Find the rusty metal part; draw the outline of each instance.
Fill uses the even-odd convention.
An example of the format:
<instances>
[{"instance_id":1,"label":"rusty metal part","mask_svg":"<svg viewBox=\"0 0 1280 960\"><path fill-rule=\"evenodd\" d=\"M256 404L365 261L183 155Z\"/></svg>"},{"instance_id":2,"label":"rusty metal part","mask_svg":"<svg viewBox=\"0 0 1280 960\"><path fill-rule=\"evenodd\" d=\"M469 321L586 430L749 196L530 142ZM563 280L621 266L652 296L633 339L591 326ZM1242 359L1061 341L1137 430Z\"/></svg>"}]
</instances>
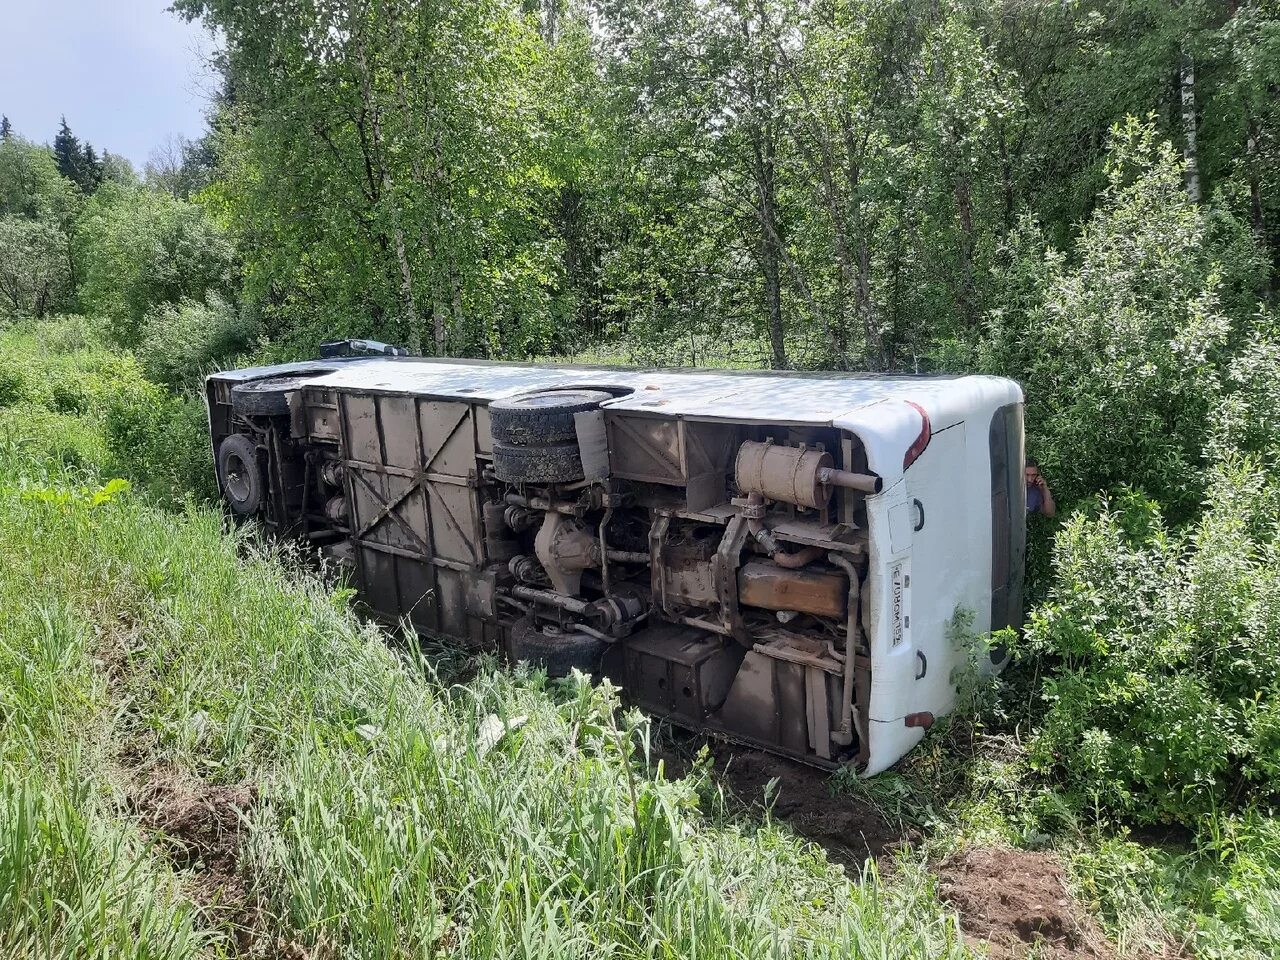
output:
<instances>
[{"instance_id":1,"label":"rusty metal part","mask_svg":"<svg viewBox=\"0 0 1280 960\"><path fill-rule=\"evenodd\" d=\"M547 573L556 592L567 595L578 594L580 587L582 570L599 566L601 559L600 545L593 535L578 523L557 512L548 512L535 539L535 553Z\"/></svg>"},{"instance_id":2,"label":"rusty metal part","mask_svg":"<svg viewBox=\"0 0 1280 960\"><path fill-rule=\"evenodd\" d=\"M752 642L743 619L738 596L737 569L741 562L742 550L749 532L748 522L741 516L734 516L726 526L725 531L711 563L712 581L720 606L720 617L723 628L741 644L750 648Z\"/></svg>"},{"instance_id":3,"label":"rusty metal part","mask_svg":"<svg viewBox=\"0 0 1280 960\"><path fill-rule=\"evenodd\" d=\"M543 496L525 496L515 493L510 493L505 498L506 502L512 505L540 511L560 513L569 516L581 517L586 511L583 505L559 501L555 501Z\"/></svg>"},{"instance_id":4,"label":"rusty metal part","mask_svg":"<svg viewBox=\"0 0 1280 960\"><path fill-rule=\"evenodd\" d=\"M763 522L764 495L757 491L753 491L748 494L741 516L745 518L749 532L765 551L778 565L788 569L798 569L818 559L824 552L823 548L812 546L806 547L794 554L789 554L783 549Z\"/></svg>"},{"instance_id":5,"label":"rusty metal part","mask_svg":"<svg viewBox=\"0 0 1280 960\"><path fill-rule=\"evenodd\" d=\"M817 482L825 487L835 486L873 494L881 492L883 483L882 478L872 474L863 474L838 469L831 467L818 470Z\"/></svg>"},{"instance_id":6,"label":"rusty metal part","mask_svg":"<svg viewBox=\"0 0 1280 960\"><path fill-rule=\"evenodd\" d=\"M608 598L611 594L611 588L609 564L610 554L607 542L607 525L613 516L614 508L613 501L610 500L598 527L598 540L597 547L599 555L603 593ZM603 425L601 425L601 435L603 438ZM602 416L599 411L595 411L597 415Z\"/></svg>"},{"instance_id":7,"label":"rusty metal part","mask_svg":"<svg viewBox=\"0 0 1280 960\"><path fill-rule=\"evenodd\" d=\"M857 645L859 632L859 615L860 585L857 571L850 559L839 553L833 552L828 555L829 561L845 570L848 580L848 592L846 632L846 644L843 668L843 683L840 723L832 735L834 741L843 745L852 744L854 735L853 703ZM865 731L862 739L865 743Z\"/></svg>"},{"instance_id":8,"label":"rusty metal part","mask_svg":"<svg viewBox=\"0 0 1280 960\"><path fill-rule=\"evenodd\" d=\"M759 644L747 653L724 702L711 725L800 756L809 756L823 762L832 760L831 706L836 696L840 665L815 652L800 637L780 631L781 637Z\"/></svg>"},{"instance_id":9,"label":"rusty metal part","mask_svg":"<svg viewBox=\"0 0 1280 960\"><path fill-rule=\"evenodd\" d=\"M822 572L814 570L788 570L773 562L756 560L746 563L738 570L738 597L743 605L779 611L794 611L832 618L846 617L848 584L845 577L836 572Z\"/></svg>"},{"instance_id":10,"label":"rusty metal part","mask_svg":"<svg viewBox=\"0 0 1280 960\"><path fill-rule=\"evenodd\" d=\"M505 519L505 511L509 508L501 501L486 501L482 507L482 521L485 533L484 540L486 561L501 563L509 561L519 553L520 547L516 540L511 536L512 532Z\"/></svg>"},{"instance_id":11,"label":"rusty metal part","mask_svg":"<svg viewBox=\"0 0 1280 960\"><path fill-rule=\"evenodd\" d=\"M643 564L649 562L649 555L643 552L612 549L607 549L605 552L608 558L617 562Z\"/></svg>"},{"instance_id":12,"label":"rusty metal part","mask_svg":"<svg viewBox=\"0 0 1280 960\"><path fill-rule=\"evenodd\" d=\"M531 602L549 605L580 615L587 614L591 605L587 601L558 593L522 585L511 586L512 595Z\"/></svg>"},{"instance_id":13,"label":"rusty metal part","mask_svg":"<svg viewBox=\"0 0 1280 960\"><path fill-rule=\"evenodd\" d=\"M666 545L663 554L663 562L659 571L664 593L678 602L680 608L691 605L708 608L715 606L718 601L712 569L711 557L715 554L705 543L693 544L686 542L674 542ZM678 612L674 606L668 613Z\"/></svg>"},{"instance_id":14,"label":"rusty metal part","mask_svg":"<svg viewBox=\"0 0 1280 960\"><path fill-rule=\"evenodd\" d=\"M833 460L828 452L811 448L786 446L768 442L746 441L740 446L735 464L736 481L740 490L749 494L756 493L768 499L810 508L824 507L831 496L831 488L818 479L820 472L832 470Z\"/></svg>"},{"instance_id":15,"label":"rusty metal part","mask_svg":"<svg viewBox=\"0 0 1280 960\"><path fill-rule=\"evenodd\" d=\"M533 526L537 516L526 507L514 504L507 504L503 512L503 519L506 525L514 532L521 532Z\"/></svg>"},{"instance_id":16,"label":"rusty metal part","mask_svg":"<svg viewBox=\"0 0 1280 960\"><path fill-rule=\"evenodd\" d=\"M824 552L823 548L815 546L807 546L793 554L787 552L779 547L771 556L772 561L783 568L795 570L803 567L820 558Z\"/></svg>"},{"instance_id":17,"label":"rusty metal part","mask_svg":"<svg viewBox=\"0 0 1280 960\"><path fill-rule=\"evenodd\" d=\"M637 703L683 722L699 724L723 703L743 655L743 649L734 644L727 644L699 629L660 623L640 630L605 656L605 673L625 687Z\"/></svg>"}]
</instances>

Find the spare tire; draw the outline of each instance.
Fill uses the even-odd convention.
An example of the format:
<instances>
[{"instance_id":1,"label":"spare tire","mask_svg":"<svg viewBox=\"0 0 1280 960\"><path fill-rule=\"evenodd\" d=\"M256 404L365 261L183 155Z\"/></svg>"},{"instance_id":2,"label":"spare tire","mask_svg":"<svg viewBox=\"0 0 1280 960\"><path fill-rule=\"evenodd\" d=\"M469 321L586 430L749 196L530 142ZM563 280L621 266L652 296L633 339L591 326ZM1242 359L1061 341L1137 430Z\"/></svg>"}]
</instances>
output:
<instances>
[{"instance_id":1,"label":"spare tire","mask_svg":"<svg viewBox=\"0 0 1280 960\"><path fill-rule=\"evenodd\" d=\"M244 434L234 434L224 439L218 449L216 463L220 490L233 512L240 516L250 516L258 512L262 505L265 485L257 454L257 443L253 438Z\"/></svg>"},{"instance_id":2,"label":"spare tire","mask_svg":"<svg viewBox=\"0 0 1280 960\"><path fill-rule=\"evenodd\" d=\"M516 444L550 443L576 439L574 414L595 409L603 402L612 399L612 395L604 391L580 389L546 391L493 401L489 405L491 432L494 440L501 443Z\"/></svg>"},{"instance_id":3,"label":"spare tire","mask_svg":"<svg viewBox=\"0 0 1280 960\"><path fill-rule=\"evenodd\" d=\"M572 482L585 478L577 441L523 446L495 442L493 448L493 470L498 479L508 483L553 483Z\"/></svg>"},{"instance_id":4,"label":"spare tire","mask_svg":"<svg viewBox=\"0 0 1280 960\"><path fill-rule=\"evenodd\" d=\"M532 618L525 616L514 622L510 632L510 652L513 660L527 662L545 668L549 676L558 677L566 676L575 668L589 674L598 672L602 655L609 645L605 641L587 634L575 632L546 633L538 629Z\"/></svg>"},{"instance_id":5,"label":"spare tire","mask_svg":"<svg viewBox=\"0 0 1280 960\"><path fill-rule=\"evenodd\" d=\"M307 381L333 371L321 369L304 371L288 375L272 376L239 384L231 389L231 405L234 414L245 417L264 416L289 416L288 395L298 389Z\"/></svg>"}]
</instances>

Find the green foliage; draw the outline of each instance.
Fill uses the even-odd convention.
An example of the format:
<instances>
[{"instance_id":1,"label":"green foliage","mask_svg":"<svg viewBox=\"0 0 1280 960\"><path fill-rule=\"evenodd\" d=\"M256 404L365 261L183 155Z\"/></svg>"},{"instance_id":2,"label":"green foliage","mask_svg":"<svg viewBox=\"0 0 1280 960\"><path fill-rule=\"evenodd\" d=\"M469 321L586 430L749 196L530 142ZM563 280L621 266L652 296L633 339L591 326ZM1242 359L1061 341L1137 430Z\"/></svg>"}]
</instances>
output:
<instances>
[{"instance_id":1,"label":"green foliage","mask_svg":"<svg viewBox=\"0 0 1280 960\"><path fill-rule=\"evenodd\" d=\"M1232 327L1221 307L1219 258L1209 239L1203 211L1189 200L1182 184L1183 166L1168 143L1158 141L1151 127L1132 120L1114 131L1102 205L1081 232L1072 262L1052 250L1037 247L1035 228L1023 226L1006 247L1008 263L999 279L1009 305L994 313L981 350L984 366L1019 378L1028 388L1027 427L1030 451L1042 462L1065 503L1123 483L1144 489L1179 519L1193 513L1203 494L1204 453L1210 434L1210 415L1222 398L1221 370Z\"/></svg>"},{"instance_id":2,"label":"green foliage","mask_svg":"<svg viewBox=\"0 0 1280 960\"><path fill-rule=\"evenodd\" d=\"M147 377L158 384L174 389L197 387L204 377L219 366L250 350L258 333L258 326L252 317L214 292L203 302L185 299L175 303L164 303L154 308L146 315L135 352Z\"/></svg>"},{"instance_id":3,"label":"green foliage","mask_svg":"<svg viewBox=\"0 0 1280 960\"><path fill-rule=\"evenodd\" d=\"M83 194L91 194L96 190L102 178L102 166L92 145L87 143L81 144L78 138L72 133L64 115L61 121L60 128L54 139L53 146L53 153L59 173L78 188Z\"/></svg>"},{"instance_id":4,"label":"green foliage","mask_svg":"<svg viewBox=\"0 0 1280 960\"><path fill-rule=\"evenodd\" d=\"M0 217L0 316L34 317L41 318L63 305L70 291L71 274L67 236L55 222L48 220L33 220L6 215Z\"/></svg>"},{"instance_id":5,"label":"green foliage","mask_svg":"<svg viewBox=\"0 0 1280 960\"><path fill-rule=\"evenodd\" d=\"M476 354L540 346L558 311L561 244L545 222L558 203L557 186L565 158L548 150L547 104L533 97L547 85L542 70L559 70L557 55L543 47L531 22L507 3L428 4L419 9L384 2L366 6L285 4L267 10L221 0L188 0L177 7L218 27L229 37L228 77L237 92L218 146L224 159L223 180L212 190L244 244L249 299L266 303L271 321L286 326L304 343L340 335L373 335L437 353Z\"/></svg>"},{"instance_id":6,"label":"green foliage","mask_svg":"<svg viewBox=\"0 0 1280 960\"><path fill-rule=\"evenodd\" d=\"M149 189L106 183L88 201L76 227L73 243L79 281L78 298L83 311L110 319L112 338L128 348L138 344L147 313L165 303L176 303L182 299L203 300L208 294L228 294L235 277L234 249L224 233L200 206Z\"/></svg>"},{"instance_id":7,"label":"green foliage","mask_svg":"<svg viewBox=\"0 0 1280 960\"><path fill-rule=\"evenodd\" d=\"M55 476L68 469L76 476L103 482L115 475L128 476L153 497L164 500L216 497L204 401L195 394L170 392L147 379L133 356L103 346L101 329L95 333L79 318L61 318L38 325L32 332L8 331L0 335L0 461L15 475Z\"/></svg>"},{"instance_id":8,"label":"green foliage","mask_svg":"<svg viewBox=\"0 0 1280 960\"><path fill-rule=\"evenodd\" d=\"M75 186L60 176L52 154L47 147L37 145L16 136L0 139L0 215L21 217L32 220L54 220L64 228L69 227L69 219L78 208L79 199Z\"/></svg>"},{"instance_id":9,"label":"green foliage","mask_svg":"<svg viewBox=\"0 0 1280 960\"><path fill-rule=\"evenodd\" d=\"M1227 393L1213 419L1212 447L1222 453L1241 451L1260 455L1273 465L1280 450L1280 421L1275 414L1280 408L1280 334L1275 317L1261 310L1248 326L1241 347L1231 361L1225 376Z\"/></svg>"},{"instance_id":10,"label":"green foliage","mask_svg":"<svg viewBox=\"0 0 1280 960\"><path fill-rule=\"evenodd\" d=\"M1155 505L1133 493L1101 506L1097 516L1075 515L1061 529L1055 545L1055 580L1047 602L1035 610L1019 651L1052 658L1057 667L1043 680L1044 719L1032 745L1032 764L1058 779L1075 808L1146 822L1195 823L1199 817L1274 797L1280 778L1280 725L1280 526L1280 489L1250 461L1231 461L1216 466L1210 474L1211 499L1202 518L1184 534L1169 530Z\"/></svg>"}]
</instances>

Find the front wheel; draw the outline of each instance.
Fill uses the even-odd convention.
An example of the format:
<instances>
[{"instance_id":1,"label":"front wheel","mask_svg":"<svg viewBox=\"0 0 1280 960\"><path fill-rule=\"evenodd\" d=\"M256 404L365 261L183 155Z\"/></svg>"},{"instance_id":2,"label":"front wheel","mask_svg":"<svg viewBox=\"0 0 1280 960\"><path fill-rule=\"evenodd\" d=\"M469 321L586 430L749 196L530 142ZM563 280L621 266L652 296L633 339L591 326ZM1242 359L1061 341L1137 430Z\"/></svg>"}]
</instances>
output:
<instances>
[{"instance_id":1,"label":"front wheel","mask_svg":"<svg viewBox=\"0 0 1280 960\"><path fill-rule=\"evenodd\" d=\"M222 441L217 453L217 471L221 493L233 512L240 516L249 516L258 512L262 505L264 490L264 480L258 462L258 447L254 439L244 434L235 434Z\"/></svg>"}]
</instances>

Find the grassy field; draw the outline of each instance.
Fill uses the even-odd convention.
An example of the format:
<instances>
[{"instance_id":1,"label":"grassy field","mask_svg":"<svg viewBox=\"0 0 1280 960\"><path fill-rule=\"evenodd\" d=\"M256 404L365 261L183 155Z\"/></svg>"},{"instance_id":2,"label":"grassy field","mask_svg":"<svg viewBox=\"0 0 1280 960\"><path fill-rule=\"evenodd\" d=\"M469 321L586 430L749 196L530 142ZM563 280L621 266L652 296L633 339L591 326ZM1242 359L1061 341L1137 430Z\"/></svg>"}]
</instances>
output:
<instances>
[{"instance_id":1,"label":"grassy field","mask_svg":"<svg viewBox=\"0 0 1280 960\"><path fill-rule=\"evenodd\" d=\"M1031 918L1048 938L1032 955L1272 957L1280 950L1280 837L1272 817L1219 817L1199 836L1137 837L1066 815L1026 767L1017 718L1018 674L955 723L941 724L900 769L865 783L844 776L798 784L769 766L752 782L735 779L620 706L614 690L471 661L392 638L352 615L349 591L247 530L229 531L220 511L201 502L209 481L197 402L158 391L129 357L100 348L80 324L63 321L38 334L0 333L0 949L4 957L778 957L966 958L989 935L997 956L1021 955L998 937ZM876 866L840 865L805 834L839 847L841 829L874 816L891 843ZM997 901L1013 905L984 928L982 914ZM775 814L740 802L776 798Z\"/></svg>"}]
</instances>

